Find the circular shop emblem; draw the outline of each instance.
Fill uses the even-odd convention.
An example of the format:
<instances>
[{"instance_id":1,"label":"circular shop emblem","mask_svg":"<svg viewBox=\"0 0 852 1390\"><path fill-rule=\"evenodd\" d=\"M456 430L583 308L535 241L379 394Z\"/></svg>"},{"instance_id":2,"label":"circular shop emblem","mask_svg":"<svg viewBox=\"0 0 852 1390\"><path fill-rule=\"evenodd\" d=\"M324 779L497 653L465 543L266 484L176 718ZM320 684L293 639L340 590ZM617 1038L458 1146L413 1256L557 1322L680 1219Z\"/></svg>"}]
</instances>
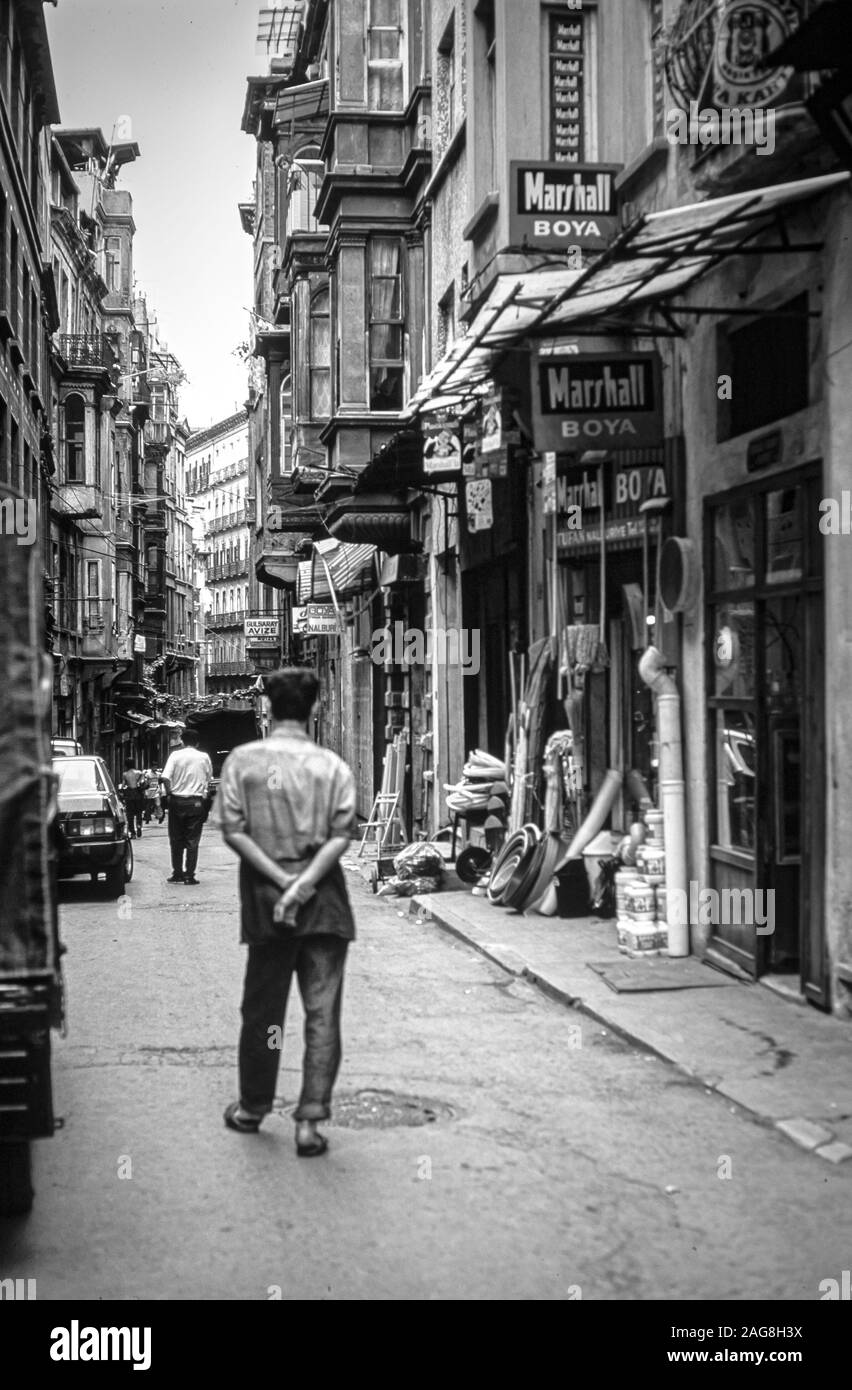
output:
<instances>
[{"instance_id":1,"label":"circular shop emblem","mask_svg":"<svg viewBox=\"0 0 852 1390\"><path fill-rule=\"evenodd\" d=\"M762 66L767 56L797 28L802 18L797 0L732 0L720 17L716 37L714 83L714 101L717 106L766 106L781 95L792 75L791 67L766 68Z\"/></svg>"}]
</instances>

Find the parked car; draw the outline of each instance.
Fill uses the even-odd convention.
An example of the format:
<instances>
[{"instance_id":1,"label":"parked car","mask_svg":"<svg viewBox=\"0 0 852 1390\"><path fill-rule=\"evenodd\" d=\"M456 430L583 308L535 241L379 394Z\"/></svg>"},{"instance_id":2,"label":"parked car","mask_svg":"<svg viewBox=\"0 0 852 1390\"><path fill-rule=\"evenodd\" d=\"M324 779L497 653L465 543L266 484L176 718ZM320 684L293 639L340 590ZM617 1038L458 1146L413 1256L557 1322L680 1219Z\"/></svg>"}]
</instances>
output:
<instances>
[{"instance_id":1,"label":"parked car","mask_svg":"<svg viewBox=\"0 0 852 1390\"><path fill-rule=\"evenodd\" d=\"M120 898L133 875L133 855L126 812L102 758L85 756L56 756L51 763L58 781L57 788L58 876L62 878L89 872L93 882L104 872L109 896Z\"/></svg>"},{"instance_id":2,"label":"parked car","mask_svg":"<svg viewBox=\"0 0 852 1390\"><path fill-rule=\"evenodd\" d=\"M61 737L55 737L51 739L51 753L52 757L68 756L82 756L84 751L82 745L79 741L73 739Z\"/></svg>"}]
</instances>

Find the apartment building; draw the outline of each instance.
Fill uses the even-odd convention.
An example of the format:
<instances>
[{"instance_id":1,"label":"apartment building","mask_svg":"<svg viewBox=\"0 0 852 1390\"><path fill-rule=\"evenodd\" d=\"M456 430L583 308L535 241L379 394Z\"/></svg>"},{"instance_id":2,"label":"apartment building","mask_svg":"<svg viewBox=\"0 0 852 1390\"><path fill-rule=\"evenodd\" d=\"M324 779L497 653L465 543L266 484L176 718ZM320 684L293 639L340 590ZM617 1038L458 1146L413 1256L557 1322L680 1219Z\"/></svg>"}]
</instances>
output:
<instances>
[{"instance_id":1,"label":"apartment building","mask_svg":"<svg viewBox=\"0 0 852 1390\"><path fill-rule=\"evenodd\" d=\"M186 448L187 486L195 519L195 544L203 575L200 603L204 632L204 694L227 693L248 688L255 668L246 651L246 620L252 617L254 599L249 570L252 504L250 492L247 412L243 409L203 430L189 433Z\"/></svg>"}]
</instances>

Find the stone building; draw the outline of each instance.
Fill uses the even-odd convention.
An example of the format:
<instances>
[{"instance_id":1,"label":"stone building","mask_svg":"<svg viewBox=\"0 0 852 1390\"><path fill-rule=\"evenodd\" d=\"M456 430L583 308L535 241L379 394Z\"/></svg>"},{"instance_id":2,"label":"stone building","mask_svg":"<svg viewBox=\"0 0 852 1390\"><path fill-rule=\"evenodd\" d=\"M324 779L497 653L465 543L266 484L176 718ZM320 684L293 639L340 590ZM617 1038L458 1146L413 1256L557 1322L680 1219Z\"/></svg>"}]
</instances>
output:
<instances>
[{"instance_id":1,"label":"stone building","mask_svg":"<svg viewBox=\"0 0 852 1390\"><path fill-rule=\"evenodd\" d=\"M203 566L204 580L199 597L204 630L204 694L223 693L247 689L254 668L246 653L245 625L253 610L252 585L249 572L250 528L248 421L245 409L188 436L186 450L187 484L196 519L196 549Z\"/></svg>"}]
</instances>

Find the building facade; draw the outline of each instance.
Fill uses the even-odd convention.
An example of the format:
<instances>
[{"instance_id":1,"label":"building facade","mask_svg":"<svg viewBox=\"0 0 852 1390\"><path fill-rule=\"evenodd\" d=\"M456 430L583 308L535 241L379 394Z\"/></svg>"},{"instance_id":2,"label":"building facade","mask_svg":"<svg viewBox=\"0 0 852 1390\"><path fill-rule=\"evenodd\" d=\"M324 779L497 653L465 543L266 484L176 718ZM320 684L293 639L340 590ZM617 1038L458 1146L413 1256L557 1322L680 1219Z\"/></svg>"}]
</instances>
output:
<instances>
[{"instance_id":1,"label":"building facade","mask_svg":"<svg viewBox=\"0 0 852 1390\"><path fill-rule=\"evenodd\" d=\"M390 738L402 731L409 749L405 810L412 833L434 834L449 819L441 786L455 782L470 747L503 755L520 691L536 704L541 727L573 726L586 805L614 772L611 829L625 831L646 796L665 806L670 889L774 895L773 931L695 913L674 952L691 951L826 1009L845 1010L852 981L848 865L842 849L851 809L844 782L846 665L843 616L849 609L841 506L851 427L841 371L849 335L849 156L841 113L847 60L835 45L816 59L796 37L820 7L798 0L703 5L700 0L598 0L520 6L507 0L343 0L294 6L288 46L272 56L268 75L250 80L242 127L257 139L255 352L262 365L265 426L259 441L258 573L281 586L284 612L333 599L334 632L314 635L290 617L294 654L316 660L323 679L323 732L353 765L366 809ZM454 660L436 639L422 660L403 661L392 643L377 661L375 634L403 630L455 636ZM543 815L544 773L539 760L526 771L526 818ZM375 549L370 564L344 563L334 583L330 541Z\"/></svg>"},{"instance_id":2,"label":"building facade","mask_svg":"<svg viewBox=\"0 0 852 1390\"><path fill-rule=\"evenodd\" d=\"M228 693L248 688L254 668L246 653L246 621L253 613L253 586L250 579L251 510L247 414L244 409L203 430L190 433L186 447L187 482L196 519L196 546L204 577L200 595L200 606L204 628L204 694Z\"/></svg>"}]
</instances>

